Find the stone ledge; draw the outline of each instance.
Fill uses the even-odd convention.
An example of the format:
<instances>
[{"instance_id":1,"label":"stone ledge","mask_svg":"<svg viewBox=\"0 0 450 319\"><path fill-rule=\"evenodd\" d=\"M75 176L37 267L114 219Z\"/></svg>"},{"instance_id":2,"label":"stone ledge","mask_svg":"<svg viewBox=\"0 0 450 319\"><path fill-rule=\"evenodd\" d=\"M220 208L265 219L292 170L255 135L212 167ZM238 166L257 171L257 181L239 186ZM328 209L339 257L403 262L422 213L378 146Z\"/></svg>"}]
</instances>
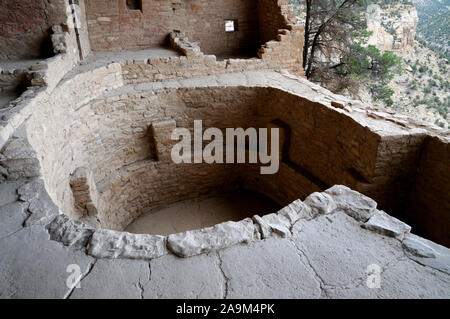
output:
<instances>
[{"instance_id":1,"label":"stone ledge","mask_svg":"<svg viewBox=\"0 0 450 319\"><path fill-rule=\"evenodd\" d=\"M388 215L376 210L376 203L369 198L344 186L337 185L322 193L313 193L303 202L299 200L295 201L278 212L260 217L256 215L253 219L248 218L238 222L226 222L208 228L164 236L150 235L140 235L102 229L96 230L78 221L73 220L64 215L57 216L47 227L52 240L58 241L69 247L80 248L86 248L89 255L99 258L121 258L149 260L161 257L170 252L180 257L190 257L222 249L239 244L271 238L285 238L293 236L293 227L300 220L309 221L320 216L343 212L361 223L361 216L373 216L362 227L377 233L402 240L404 234L409 232L411 228L407 225ZM23 189L36 189L35 185L40 185L39 179L22 187L20 193L22 197L27 194ZM376 223L380 215L385 223ZM37 200L28 195L27 199Z\"/></svg>"},{"instance_id":2,"label":"stone ledge","mask_svg":"<svg viewBox=\"0 0 450 319\"><path fill-rule=\"evenodd\" d=\"M180 257L189 257L232 246L237 244L250 242L258 238L258 232L251 219L246 219L239 222L228 222L216 225L212 227L199 230L189 231L183 233L171 235L168 236L168 249Z\"/></svg>"},{"instance_id":3,"label":"stone ledge","mask_svg":"<svg viewBox=\"0 0 450 319\"><path fill-rule=\"evenodd\" d=\"M122 232L101 229L95 231L90 240L88 246L88 254L94 257L101 258L111 258L109 259L121 258L149 260L156 258L161 257L167 254L166 245L166 238L162 236L150 235L138 235Z\"/></svg>"}]
</instances>

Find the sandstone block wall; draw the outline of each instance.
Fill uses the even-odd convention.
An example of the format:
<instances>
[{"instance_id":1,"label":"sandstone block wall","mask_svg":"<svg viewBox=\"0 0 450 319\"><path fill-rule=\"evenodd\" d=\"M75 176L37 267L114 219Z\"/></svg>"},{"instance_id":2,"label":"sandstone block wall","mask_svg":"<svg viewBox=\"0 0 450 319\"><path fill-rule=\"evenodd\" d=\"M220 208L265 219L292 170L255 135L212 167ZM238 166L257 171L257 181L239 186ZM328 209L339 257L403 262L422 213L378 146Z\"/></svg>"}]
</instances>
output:
<instances>
[{"instance_id":1,"label":"sandstone block wall","mask_svg":"<svg viewBox=\"0 0 450 319\"><path fill-rule=\"evenodd\" d=\"M168 34L175 30L182 30L194 41L198 41L200 46L205 53L221 56L232 55L251 55L255 56L260 45L257 10L258 1L249 0L200 0L184 1L180 0L168 1L142 0L142 11L127 9L126 0L97 0L95 1L88 1L86 9L91 43L93 50L107 50L136 49L168 44ZM237 32L225 32L225 19L237 20Z\"/></svg>"},{"instance_id":2,"label":"sandstone block wall","mask_svg":"<svg viewBox=\"0 0 450 319\"><path fill-rule=\"evenodd\" d=\"M431 239L439 242L449 247L450 245L449 227L450 223L450 190L448 186L450 185L450 171L449 167L450 159L450 149L448 139L436 137L427 137L421 152L416 177L409 198L409 203L407 213L405 216L409 222L415 225L417 233L425 234Z\"/></svg>"},{"instance_id":3,"label":"sandstone block wall","mask_svg":"<svg viewBox=\"0 0 450 319\"><path fill-rule=\"evenodd\" d=\"M288 5L288 0L258 0L258 8L259 26L261 38L261 42L263 43L267 42L276 38L278 34L278 30L288 28L288 25L296 23L296 19L294 13Z\"/></svg>"},{"instance_id":4,"label":"sandstone block wall","mask_svg":"<svg viewBox=\"0 0 450 319\"><path fill-rule=\"evenodd\" d=\"M83 58L90 54L90 46L87 31L87 25L85 13L85 0L36 0L32 1L20 0L5 0L0 2L0 60L16 60L38 58L47 58L52 56L56 53L66 53L67 47L62 48L54 43L59 41L53 38L54 30L51 29L56 25L63 26L63 31L68 33L71 38L70 50L75 50L78 54L81 50ZM70 4L76 4L80 9L76 10L77 24L74 20L75 12L70 8Z\"/></svg>"},{"instance_id":5,"label":"sandstone block wall","mask_svg":"<svg viewBox=\"0 0 450 319\"><path fill-rule=\"evenodd\" d=\"M78 167L70 176L70 185L74 199L75 203L75 208L80 214L90 216L94 216L98 214L97 205L98 207L98 193L94 179L92 173L88 168L84 167Z\"/></svg>"},{"instance_id":6,"label":"sandstone block wall","mask_svg":"<svg viewBox=\"0 0 450 319\"><path fill-rule=\"evenodd\" d=\"M168 147L159 132L167 126L160 123L175 124L179 127L192 128L194 119L204 119L204 127L263 127L279 116L264 111L262 101L268 98L270 91L260 88L218 88L214 89L195 89L175 90L164 92L115 96L80 106L73 105L71 110L58 111L51 116L59 116L61 120L48 127L36 114L29 123L32 141L41 156L42 171L47 181L50 192L66 213L79 218L87 214L80 213L79 207L86 207L87 199L83 197L80 204L79 192L74 192L74 186L70 187L71 176L81 167L87 167L93 174L93 179L99 193L98 217L103 227L121 229L139 215L160 205L205 194L217 193L242 187L258 190L285 204L320 189L283 162L280 175L272 180L267 178L259 178L259 165L210 165L206 164L190 165L176 165L170 160ZM45 106L40 116L50 116L51 109L58 106ZM155 150L159 156L154 156ZM285 183L290 179L292 183Z\"/></svg>"},{"instance_id":7,"label":"sandstone block wall","mask_svg":"<svg viewBox=\"0 0 450 319\"><path fill-rule=\"evenodd\" d=\"M122 64L124 80L130 84L181 79L216 74L239 72L264 69L287 70L294 74L303 76L304 72L302 66L302 54L304 31L304 26L300 25L290 25L288 29L279 30L279 35L276 40L270 41L263 46L258 53L259 58L241 59L230 58L223 61L218 61L216 56L212 55L205 55L201 50L196 43L192 43L187 37L184 32L170 32L170 41L173 48L183 55L179 57L174 57L147 59L127 62Z\"/></svg>"},{"instance_id":8,"label":"sandstone block wall","mask_svg":"<svg viewBox=\"0 0 450 319\"><path fill-rule=\"evenodd\" d=\"M51 196L64 212L76 218L83 217L75 208L76 197L70 186L70 176L79 167L90 168L99 195L96 207L101 222L93 226L121 229L129 222L143 212L175 200L190 198L205 194L243 188L255 190L270 196L282 205L334 184L345 184L368 194L380 201L380 207L397 216L399 211L389 210L390 200L401 198L401 207L409 205L411 178L396 184L390 181L402 180L402 176L416 176L417 161L429 150L423 147L424 138L430 134L424 130L403 130L411 125L382 113L350 107L344 102L313 101L327 92L299 78L282 89L271 88L267 83L260 87L232 87L238 84L237 78L247 78L246 74L223 75L223 80L231 86L211 88L156 90L145 91L148 84L133 84L155 80L176 79L176 69L182 67L170 58L140 62L115 63L89 71L73 74L60 83L50 94L38 93L28 105L20 105L20 111L2 117L15 128L26 119L29 139L39 158L41 169ZM193 119L206 118L205 126L231 127L242 126L264 127L268 125L276 125L282 128L291 147L283 151L279 174L264 176L259 175L259 165L218 165L174 166L165 160L158 161L156 139L151 129L152 124L169 120L175 121L178 127L191 127ZM427 196L426 183L413 183L418 187L415 197ZM429 164L422 164L417 180L426 176ZM436 224L424 224L424 232L431 234ZM153 86L161 88L183 82L170 81ZM189 65L197 66L189 57L177 57ZM444 189L447 179L435 179L439 184L436 188ZM149 77L141 77L143 70L155 72ZM442 212L433 207L432 214L437 217ZM278 75L277 85L283 84L283 76ZM171 70L156 77L157 72L164 69ZM130 70L135 70L136 78L130 76ZM180 75L193 77L180 71ZM311 89L316 95L307 93Z\"/></svg>"},{"instance_id":9,"label":"sandstone block wall","mask_svg":"<svg viewBox=\"0 0 450 319\"><path fill-rule=\"evenodd\" d=\"M52 47L49 36L51 30L52 22L48 20L48 14L52 12L57 13L61 13L60 9L65 9L60 7L51 5L56 2L52 0L47 8L47 1L43 0L28 1L24 0L6 0L0 2L0 59L21 59L51 56L52 52ZM55 20L55 16L53 16L53 23Z\"/></svg>"},{"instance_id":10,"label":"sandstone block wall","mask_svg":"<svg viewBox=\"0 0 450 319\"><path fill-rule=\"evenodd\" d=\"M69 111L65 110L59 114L63 120L43 130L42 121L32 121L33 133L33 144L39 150L46 153L42 160L44 174L56 199L65 212L77 216L75 208L76 198L68 182L69 176L79 167L88 167L91 171L99 192L98 215L102 227L121 229L139 215L156 207L180 200L242 187L266 194L282 205L338 183L358 186L361 177L371 185L374 197L381 200L383 206L394 196L385 191L386 184L380 183L375 179L376 169L386 161L378 149L382 147L396 149L395 140L384 140L377 134L347 116L324 105L278 89L243 87L222 87L216 88L174 89L154 92L128 93L93 100L83 105L83 99ZM194 164L176 165L170 159L170 144L167 128L184 127L193 129L193 120L202 119L205 127L269 127L275 125L283 129L285 144L279 174L264 176L259 174L259 165L220 165ZM408 194L407 185L401 184L398 189ZM121 77L119 71L110 81L116 80ZM106 76L108 69L94 75ZM404 153L409 154L410 150L406 149ZM48 146L51 139L52 149Z\"/></svg>"}]
</instances>

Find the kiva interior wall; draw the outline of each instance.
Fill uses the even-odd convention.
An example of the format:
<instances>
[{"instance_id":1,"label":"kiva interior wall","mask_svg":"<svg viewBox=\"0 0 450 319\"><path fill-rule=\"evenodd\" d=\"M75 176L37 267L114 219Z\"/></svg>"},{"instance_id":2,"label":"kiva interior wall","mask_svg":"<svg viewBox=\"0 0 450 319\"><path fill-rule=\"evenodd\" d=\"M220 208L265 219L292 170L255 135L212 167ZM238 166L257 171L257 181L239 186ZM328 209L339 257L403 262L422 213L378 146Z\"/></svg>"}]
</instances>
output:
<instances>
[{"instance_id":1,"label":"kiva interior wall","mask_svg":"<svg viewBox=\"0 0 450 319\"><path fill-rule=\"evenodd\" d=\"M142 0L142 10L131 10L127 8L126 0L98 0L88 1L86 7L91 45L94 51L129 49L137 49L168 44L168 35L171 31L178 30L183 31L192 41L197 41L205 54L213 54L218 56L237 55L248 55L255 56L261 44L258 16L258 9L259 1L251 0L192 0L188 1L178 0L169 1L153 0ZM225 32L225 23L226 19L235 20L236 32ZM278 28L272 34L276 35Z\"/></svg>"},{"instance_id":2,"label":"kiva interior wall","mask_svg":"<svg viewBox=\"0 0 450 319\"><path fill-rule=\"evenodd\" d=\"M80 167L86 167L92 173L99 195L96 204L101 227L121 229L139 215L155 207L183 199L235 189L241 187L261 192L284 205L326 187L325 183L346 180L348 168L368 167L372 166L377 154L377 137L369 131L365 131L359 124L323 106L279 90L267 88L220 87L216 88L177 89L157 92L123 94L102 99L61 111L49 106L30 120L31 141L42 158L43 173L51 192L63 211L70 215L80 217L80 212L75 210L73 193L69 185L70 176ZM264 127L275 126L280 128L287 143L286 153L282 155L279 174L264 176L259 174L259 165L226 165L222 164L175 165L167 154L160 156L161 150L155 143L156 136L151 131L152 125L169 120L174 122L172 126L192 128L195 119L202 119L204 128L211 127ZM40 120L39 116L49 116L50 112L61 120L50 127ZM340 159L333 160L332 155L337 153L347 155ZM352 145L359 145L359 150L351 152ZM335 135L340 136L339 144L332 139ZM353 134L361 128L361 134ZM169 147L161 152L170 152Z\"/></svg>"},{"instance_id":3,"label":"kiva interior wall","mask_svg":"<svg viewBox=\"0 0 450 319\"><path fill-rule=\"evenodd\" d=\"M283 205L335 184L344 184L371 196L378 201L381 209L400 217L417 218L422 232L442 243L447 241L445 229L448 209L434 203L448 203L448 176L445 165L448 161L448 141L430 140L425 130L402 131L394 122L384 122L382 131L372 128L374 119L358 112L352 116L341 110L280 89L268 87L232 87L136 90L130 85L123 87L126 70L119 64L115 63L108 66L80 74L60 84L44 101L40 102L27 122L29 141L38 154L43 176L50 194L63 212L77 218L86 217L88 223L92 222L91 216L86 216L75 207L76 201L70 183L79 168L88 168L87 180L93 180L99 196L93 196L88 202L96 205L100 222L97 227L121 229L142 213L154 207L178 200L242 187L263 193ZM271 124L280 127L288 147L283 149L279 174L265 176L259 175L259 165L174 165L166 155L170 148L157 136L169 121L173 127L192 127L193 119L204 119L206 127L265 127ZM410 207L404 213L391 208L390 203L400 202L401 207Z\"/></svg>"}]
</instances>

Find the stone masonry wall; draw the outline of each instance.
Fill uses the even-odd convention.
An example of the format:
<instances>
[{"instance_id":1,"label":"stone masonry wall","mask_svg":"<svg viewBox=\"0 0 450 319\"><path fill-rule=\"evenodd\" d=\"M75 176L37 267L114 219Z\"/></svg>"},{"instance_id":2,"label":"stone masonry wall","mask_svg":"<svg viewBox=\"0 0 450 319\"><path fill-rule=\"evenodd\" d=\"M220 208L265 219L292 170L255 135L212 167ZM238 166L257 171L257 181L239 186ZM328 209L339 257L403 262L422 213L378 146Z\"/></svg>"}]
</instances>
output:
<instances>
[{"instance_id":1,"label":"stone masonry wall","mask_svg":"<svg viewBox=\"0 0 450 319\"><path fill-rule=\"evenodd\" d=\"M142 0L142 11L128 9L125 0L97 0L87 2L87 14L90 38L92 47L95 51L145 48L158 45L168 45L168 33L177 30L182 30L194 41L198 41L200 46L205 53L219 55L255 55L260 45L257 11L257 1L249 0L220 0L209 1L201 0L183 1L179 0L167 1ZM238 32L225 32L225 19L237 20Z\"/></svg>"},{"instance_id":2,"label":"stone masonry wall","mask_svg":"<svg viewBox=\"0 0 450 319\"><path fill-rule=\"evenodd\" d=\"M78 52L81 50L83 57L89 56L90 50L89 39L88 39L84 0L68 1L70 0L37 0L33 1L17 0L5 0L0 2L0 60L15 60L37 58L47 58L61 52L62 48L54 45L59 40L55 38L55 26L60 26L62 29L58 32L70 34L73 42L70 47ZM70 3L76 4L79 8L74 13L69 7ZM76 26L74 20L75 13L77 21Z\"/></svg>"},{"instance_id":3,"label":"stone masonry wall","mask_svg":"<svg viewBox=\"0 0 450 319\"><path fill-rule=\"evenodd\" d=\"M259 176L258 166L250 169L245 165L174 165L168 156L160 156L161 160L156 162L153 150L155 144L149 132L152 124L168 119L176 119L177 127L192 127L193 119L204 119L205 127L260 126L278 116L263 113L260 98L266 99L269 92L263 89L239 88L220 89L202 89L132 95L128 96L113 97L73 108L69 113L67 109L54 115L62 119L50 127L39 120L39 115L29 122L30 138L38 153L42 155L42 170L48 184L50 192L57 201L62 210L70 215L80 217L70 184L70 176L81 167L86 167L93 172L94 181L99 192L98 218L101 222L101 226L108 228L121 229L138 216L152 208L178 200L235 189L249 184L250 188L266 193L282 203L288 203L299 197L306 197L310 192L320 189L292 169L282 163L281 174L271 181L264 179L259 183L250 185L255 174ZM297 178L285 192L271 193L275 189L284 189L288 185L284 183L289 175L291 179ZM46 117L50 109L43 108L41 115ZM55 93L56 101L61 101Z\"/></svg>"},{"instance_id":4,"label":"stone masonry wall","mask_svg":"<svg viewBox=\"0 0 450 319\"><path fill-rule=\"evenodd\" d=\"M288 0L258 0L258 7L259 25L261 37L261 42L263 43L267 42L276 38L278 34L278 30L288 28L288 24L296 24L295 16L288 6Z\"/></svg>"},{"instance_id":5,"label":"stone masonry wall","mask_svg":"<svg viewBox=\"0 0 450 319\"><path fill-rule=\"evenodd\" d=\"M35 0L31 1L25 0L2 0L0 4L0 59L21 59L47 57L53 55L53 48L50 39L51 29L52 25L65 22L66 13L64 0Z\"/></svg>"},{"instance_id":6,"label":"stone masonry wall","mask_svg":"<svg viewBox=\"0 0 450 319\"><path fill-rule=\"evenodd\" d=\"M410 193L408 211L405 215L410 223L414 223L416 229L419 234L426 234L431 240L435 240L448 247L450 246L449 228L450 222L450 190L448 187L450 184L450 171L449 167L450 159L450 149L448 140L437 137L427 137L423 148L421 152L421 156L417 172L417 176Z\"/></svg>"},{"instance_id":7,"label":"stone masonry wall","mask_svg":"<svg viewBox=\"0 0 450 319\"><path fill-rule=\"evenodd\" d=\"M175 201L243 187L259 191L271 197L283 205L340 181L354 182L349 171L358 171L363 175L369 176L377 158L379 136L362 127L356 122L338 112L331 112L327 107L275 89L261 88L224 88L216 88L171 90L152 93L126 94L117 95L75 107L72 112L63 112L61 122L43 130L41 121L36 122L32 132L40 132L33 144L42 148L46 153L42 166L57 200L64 211L75 215L73 194L68 182L69 177L78 167L87 167L92 173L99 193L98 216L102 227L121 229L139 215L153 208ZM179 127L192 128L194 119L202 119L204 127L264 127L275 121L281 122L290 129L287 156L283 158L279 174L271 176L259 175L259 165L174 165L168 155L160 154L152 125L171 120ZM55 148L51 150L45 140L52 140ZM167 153L171 148L162 148ZM153 153L155 146L158 157Z\"/></svg>"},{"instance_id":8,"label":"stone masonry wall","mask_svg":"<svg viewBox=\"0 0 450 319\"><path fill-rule=\"evenodd\" d=\"M287 70L294 74L303 76L304 72L302 66L302 54L304 29L304 25L292 25L287 29L279 30L279 34L276 40L267 42L258 53L259 58L241 59L235 59L231 58L222 61L218 61L216 56L212 55L205 55L197 45L189 40L184 32L172 32L170 35L170 41L173 48L178 51L183 55L179 57L172 57L140 60L123 63L123 73L124 79L128 84L172 80L196 77L208 75L266 69L283 70Z\"/></svg>"},{"instance_id":9,"label":"stone masonry wall","mask_svg":"<svg viewBox=\"0 0 450 319\"><path fill-rule=\"evenodd\" d=\"M433 152L423 146L423 138L431 133L423 129L412 129L410 124L395 117L345 102L299 77L266 71L270 78L258 77L261 88L239 84L251 74L215 75L213 83L223 83L224 87L162 90L163 87L178 87L187 81L196 87L203 87L206 81L176 79L176 62L170 58L138 62L116 63L88 71L73 74L62 81L50 94L40 93L29 103L13 109L2 118L14 127L20 127L20 119L27 120L27 130L30 142L38 154L42 173L51 196L63 212L77 218L83 217L75 210L75 199L69 183L70 175L82 166L93 172L93 182L98 192L97 210L99 222L87 220L92 226L119 229L143 212L176 199L182 199L243 187L264 193L283 205L334 184L345 184L367 193L384 203L409 193L411 180L395 184L397 189L385 187L404 174L415 174L417 152ZM272 176L260 176L258 166L246 165L202 165L184 167L171 165L165 160L159 161L152 124L174 119L178 127L192 127L192 119L207 118L205 126L247 126L262 127L275 124L287 132L290 148L284 153L279 174ZM143 65L147 71L175 68L170 72L139 78ZM418 182L417 199L428 194ZM424 232L433 234L433 224L425 224ZM423 164L419 176L426 176L429 165ZM447 180L436 179L440 189L445 189ZM187 57L177 57L192 65L195 71L195 64ZM432 215L439 216L440 212L433 207ZM129 70L138 70L134 79ZM179 72L188 78L196 75ZM140 83L153 80L160 81L153 83ZM282 84L283 89L271 88ZM271 79L278 74L272 85ZM392 215L399 212L388 210ZM408 201L402 199L404 207Z\"/></svg>"}]
</instances>

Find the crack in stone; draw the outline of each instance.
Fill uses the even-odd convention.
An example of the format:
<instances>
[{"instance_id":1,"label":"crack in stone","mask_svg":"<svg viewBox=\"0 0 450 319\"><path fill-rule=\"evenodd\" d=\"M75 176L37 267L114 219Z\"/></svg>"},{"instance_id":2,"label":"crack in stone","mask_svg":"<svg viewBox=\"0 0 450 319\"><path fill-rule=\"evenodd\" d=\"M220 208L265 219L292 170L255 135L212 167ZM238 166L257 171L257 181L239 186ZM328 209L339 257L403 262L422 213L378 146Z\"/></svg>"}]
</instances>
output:
<instances>
[{"instance_id":1,"label":"crack in stone","mask_svg":"<svg viewBox=\"0 0 450 319\"><path fill-rule=\"evenodd\" d=\"M0 237L0 240L3 240L8 238L24 230L23 226L22 228L18 229L17 230L2 237Z\"/></svg>"},{"instance_id":2,"label":"crack in stone","mask_svg":"<svg viewBox=\"0 0 450 319\"><path fill-rule=\"evenodd\" d=\"M140 299L144 299L144 288L141 282L138 282L137 285L137 287L140 291Z\"/></svg>"},{"instance_id":3,"label":"crack in stone","mask_svg":"<svg viewBox=\"0 0 450 319\"><path fill-rule=\"evenodd\" d=\"M340 289L344 290L348 290L358 288L364 285L364 284L367 280L367 278L368 274L363 277L355 278L352 282L351 284L343 286L333 286L329 285L325 288L332 290ZM384 273L389 269L396 266L400 261L403 261L408 259L404 256L400 256L400 257L394 259L385 264L382 268L380 273L380 277Z\"/></svg>"},{"instance_id":4,"label":"crack in stone","mask_svg":"<svg viewBox=\"0 0 450 319\"><path fill-rule=\"evenodd\" d=\"M141 299L145 299L144 297L145 289L145 285L149 283L151 281L152 273L151 263L149 261L148 266L148 270L149 272L147 280L143 283L140 278L139 280L136 284L136 286L139 290Z\"/></svg>"},{"instance_id":5,"label":"crack in stone","mask_svg":"<svg viewBox=\"0 0 450 319\"><path fill-rule=\"evenodd\" d=\"M435 268L428 265L422 263L418 260L415 259L410 256L414 254L410 254L406 252L408 251L402 245L402 249L404 256L408 259L406 260L410 260L414 262L422 267L423 267L430 270L437 271L443 274L448 275L448 273L438 268Z\"/></svg>"},{"instance_id":6,"label":"crack in stone","mask_svg":"<svg viewBox=\"0 0 450 319\"><path fill-rule=\"evenodd\" d=\"M226 275L223 269L223 261L221 256L220 255L219 251L216 251L216 254L218 258L219 262L217 265L222 275L224 283L224 288L223 295L222 299L226 299L228 298L229 288L229 280L230 280Z\"/></svg>"},{"instance_id":7,"label":"crack in stone","mask_svg":"<svg viewBox=\"0 0 450 319\"><path fill-rule=\"evenodd\" d=\"M72 288L69 289L69 290L63 298L64 299L70 299L71 296L75 290L78 284L82 284L81 283L92 271L97 261L97 259L93 259L95 260L89 264L86 272L80 276L79 280L74 284Z\"/></svg>"},{"instance_id":8,"label":"crack in stone","mask_svg":"<svg viewBox=\"0 0 450 319\"><path fill-rule=\"evenodd\" d=\"M323 297L321 296L323 295L328 298L329 297L326 292L326 286L325 282L320 276L316 270L315 270L306 254L300 249L294 240L290 239L289 238L289 242L291 242L300 258L300 260L303 264L312 274L315 280L319 283L320 293L319 298ZM306 265L302 258L303 256L307 263Z\"/></svg>"}]
</instances>

